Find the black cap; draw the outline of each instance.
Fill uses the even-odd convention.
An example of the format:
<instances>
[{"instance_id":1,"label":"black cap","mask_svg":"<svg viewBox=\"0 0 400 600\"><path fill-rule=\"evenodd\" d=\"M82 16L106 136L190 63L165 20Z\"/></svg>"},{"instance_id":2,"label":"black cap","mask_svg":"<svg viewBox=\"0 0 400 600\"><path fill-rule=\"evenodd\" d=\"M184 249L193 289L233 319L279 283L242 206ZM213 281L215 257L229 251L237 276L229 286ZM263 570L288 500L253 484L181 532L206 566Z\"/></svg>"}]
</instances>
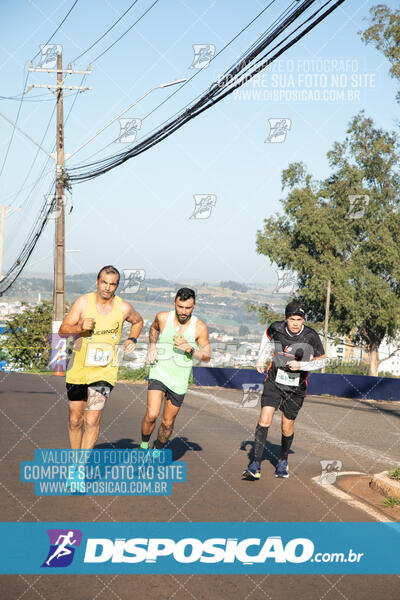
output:
<instances>
[{"instance_id":1,"label":"black cap","mask_svg":"<svg viewBox=\"0 0 400 600\"><path fill-rule=\"evenodd\" d=\"M285 317L287 318L291 316L296 315L300 316L305 319L306 313L305 315L305 311L303 307L300 303L296 301L292 301L286 306L285 311Z\"/></svg>"}]
</instances>

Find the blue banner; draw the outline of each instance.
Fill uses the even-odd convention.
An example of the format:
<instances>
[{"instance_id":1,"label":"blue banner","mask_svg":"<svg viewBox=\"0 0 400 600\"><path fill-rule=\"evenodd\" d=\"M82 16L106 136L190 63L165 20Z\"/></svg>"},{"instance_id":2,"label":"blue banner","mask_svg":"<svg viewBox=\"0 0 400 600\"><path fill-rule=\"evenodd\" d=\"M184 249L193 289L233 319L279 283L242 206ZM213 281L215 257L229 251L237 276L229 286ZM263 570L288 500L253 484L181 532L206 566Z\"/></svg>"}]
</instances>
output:
<instances>
[{"instance_id":1,"label":"blue banner","mask_svg":"<svg viewBox=\"0 0 400 600\"><path fill-rule=\"evenodd\" d=\"M191 523L130 523L0 523L1 538L8 541L1 546L0 574L164 574L168 573L183 574L331 574L400 574L400 523L278 523L269 522L227 523L223 522Z\"/></svg>"},{"instance_id":2,"label":"blue banner","mask_svg":"<svg viewBox=\"0 0 400 600\"><path fill-rule=\"evenodd\" d=\"M310 372L308 376L307 395L322 395L326 394L346 398L382 400L389 401L400 401L400 379L357 375L321 373ZM195 385L206 386L216 386L242 390L244 385L253 384L263 384L266 374L260 374L254 369L243 369L208 367L193 367L193 377Z\"/></svg>"},{"instance_id":3,"label":"blue banner","mask_svg":"<svg viewBox=\"0 0 400 600\"><path fill-rule=\"evenodd\" d=\"M184 482L186 478L186 464L182 461L172 462L172 453L170 449L156 450L127 449L123 450L113 449L74 450L66 449L36 449L34 461L25 461L20 464L20 481L34 483L36 495L50 495L54 496L79 494L90 495L171 495L173 482Z\"/></svg>"}]
</instances>

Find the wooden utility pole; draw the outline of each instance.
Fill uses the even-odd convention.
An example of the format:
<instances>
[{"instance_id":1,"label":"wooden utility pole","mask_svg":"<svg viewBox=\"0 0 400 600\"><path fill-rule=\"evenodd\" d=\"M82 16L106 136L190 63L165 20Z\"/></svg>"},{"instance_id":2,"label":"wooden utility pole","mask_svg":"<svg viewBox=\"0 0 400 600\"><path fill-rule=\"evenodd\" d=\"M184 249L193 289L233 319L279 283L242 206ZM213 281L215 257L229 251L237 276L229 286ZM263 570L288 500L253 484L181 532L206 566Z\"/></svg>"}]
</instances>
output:
<instances>
[{"instance_id":1,"label":"wooden utility pole","mask_svg":"<svg viewBox=\"0 0 400 600\"><path fill-rule=\"evenodd\" d=\"M324 328L324 346L325 354L327 354L328 336L328 330L329 316L330 304L331 284L331 280L328 280L327 286L326 299L325 311ZM325 372L325 366L322 370L322 372Z\"/></svg>"},{"instance_id":2,"label":"wooden utility pole","mask_svg":"<svg viewBox=\"0 0 400 600\"><path fill-rule=\"evenodd\" d=\"M32 63L28 71L53 73L57 73L57 85L37 84L31 84L27 91L36 88L46 88L50 90L56 95L57 103L56 144L56 152L53 156L56 160L56 181L54 206L55 210L55 232L54 265L53 306L53 333L57 332L65 313L65 168L65 159L69 157L64 152L64 132L63 109L63 100L72 90L85 91L90 87L70 86L64 85L64 81L67 76L73 74L91 74L91 70L73 70L70 64L66 69L62 69L62 53L58 53L57 58L57 68L34 68ZM69 90L65 94L64 90Z\"/></svg>"},{"instance_id":3,"label":"wooden utility pole","mask_svg":"<svg viewBox=\"0 0 400 600\"><path fill-rule=\"evenodd\" d=\"M64 171L64 133L63 110L63 84L62 61L62 54L58 54L57 59L57 119L56 142L56 170L55 233L54 262L53 314L53 321L58 322L63 321L65 310L65 194Z\"/></svg>"}]
</instances>

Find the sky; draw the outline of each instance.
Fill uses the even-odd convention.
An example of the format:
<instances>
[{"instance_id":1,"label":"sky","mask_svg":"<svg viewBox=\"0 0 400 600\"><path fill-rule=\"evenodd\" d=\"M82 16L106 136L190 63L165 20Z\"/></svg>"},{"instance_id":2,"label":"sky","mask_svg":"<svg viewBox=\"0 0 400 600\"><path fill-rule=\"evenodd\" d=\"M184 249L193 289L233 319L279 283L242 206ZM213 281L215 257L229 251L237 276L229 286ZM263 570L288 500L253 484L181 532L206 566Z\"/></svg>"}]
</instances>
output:
<instances>
[{"instance_id":1,"label":"sky","mask_svg":"<svg viewBox=\"0 0 400 600\"><path fill-rule=\"evenodd\" d=\"M291 162L303 161L316 180L330 174L326 154L335 141L343 141L350 120L363 108L379 127L396 130L399 105L395 102L396 82L390 78L388 61L375 48L365 45L357 34L368 26L368 11L377 1L346 0L334 13L251 82L148 151L96 179L74 186L66 201L66 274L96 272L103 264L113 264L122 270L143 269L147 278L162 278L176 282L215 282L233 280L250 284L272 284L278 280L277 268L256 252L256 236L265 219L281 212L281 173ZM82 82L92 89L64 99L65 153L70 154L152 88L176 79L196 77L158 108L178 86L154 90L121 118L138 119L137 142L203 92L248 49L291 1L275 0L271 7L212 61L199 64L195 45L206 45L212 56L224 48L268 3L257 0L158 1L138 23L104 55L96 59L153 4L154 0L140 0L96 46L79 58L128 8L133 0L79 0L51 42L62 46L63 64L72 63L74 70L85 70L92 60L92 73ZM0 116L0 203L11 207L6 216L3 274L16 259L37 217L54 180L55 162L16 131L6 161L5 157L13 128ZM35 0L1 4L2 36L0 42L0 96L18 96L23 89L30 60L38 67L41 45L45 44L72 6L74 1ZM20 107L18 125L51 153L55 138L55 98L45 89L35 89L26 94L22 102L0 98L0 112L15 121ZM126 150L133 142L119 141L121 123L117 121L65 163L68 169ZM47 226L23 274L53 274L54 219ZM54 83L48 73L30 72L26 85ZM196 214L195 202L207 197L209 210ZM65 84L81 86L82 74L70 75ZM272 128L279 122L284 126L281 136Z\"/></svg>"}]
</instances>

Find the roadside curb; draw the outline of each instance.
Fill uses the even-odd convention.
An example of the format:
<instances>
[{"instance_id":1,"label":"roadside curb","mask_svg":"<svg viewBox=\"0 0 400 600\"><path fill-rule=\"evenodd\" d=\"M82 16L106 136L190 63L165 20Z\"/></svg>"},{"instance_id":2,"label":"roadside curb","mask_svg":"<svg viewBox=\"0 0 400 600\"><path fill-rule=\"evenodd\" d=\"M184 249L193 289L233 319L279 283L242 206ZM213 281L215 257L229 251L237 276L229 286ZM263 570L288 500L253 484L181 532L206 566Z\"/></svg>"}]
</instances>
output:
<instances>
[{"instance_id":1,"label":"roadside curb","mask_svg":"<svg viewBox=\"0 0 400 600\"><path fill-rule=\"evenodd\" d=\"M372 478L369 483L370 487L380 492L384 495L396 498L400 498L400 481L394 480L389 477L386 471L380 473L374 474Z\"/></svg>"}]
</instances>

